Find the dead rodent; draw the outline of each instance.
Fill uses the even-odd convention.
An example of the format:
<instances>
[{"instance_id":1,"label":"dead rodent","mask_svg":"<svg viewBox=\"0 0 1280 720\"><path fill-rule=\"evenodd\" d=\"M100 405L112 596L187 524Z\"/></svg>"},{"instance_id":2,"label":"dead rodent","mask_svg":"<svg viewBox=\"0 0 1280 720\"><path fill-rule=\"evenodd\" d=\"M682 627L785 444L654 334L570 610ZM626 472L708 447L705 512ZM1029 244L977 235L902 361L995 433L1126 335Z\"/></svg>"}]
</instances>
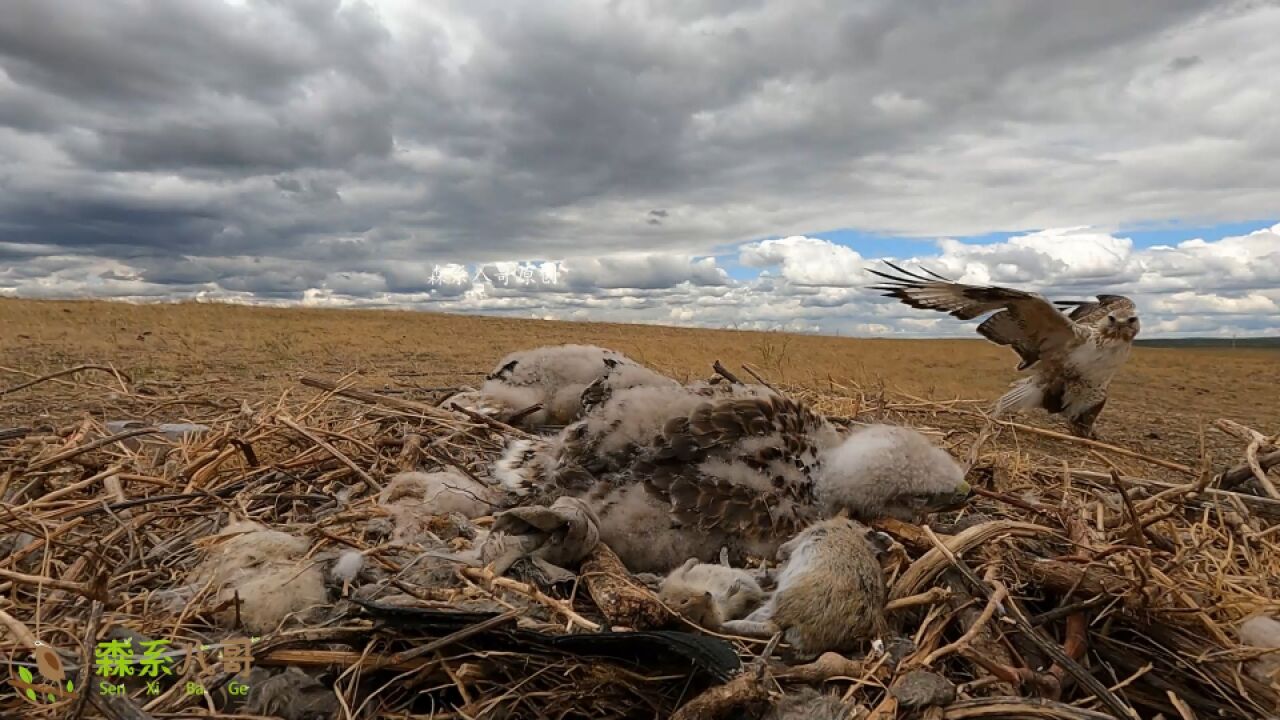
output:
<instances>
[{"instance_id":1,"label":"dead rodent","mask_svg":"<svg viewBox=\"0 0 1280 720\"><path fill-rule=\"evenodd\" d=\"M661 583L659 597L670 608L697 625L714 630L721 628L724 622L741 618L759 606L764 600L765 596L759 585L749 572L724 565L703 563L694 558L670 573Z\"/></svg>"},{"instance_id":2,"label":"dead rodent","mask_svg":"<svg viewBox=\"0 0 1280 720\"><path fill-rule=\"evenodd\" d=\"M784 563L777 576L778 587L767 603L744 620L726 622L725 631L764 637L780 630L797 658L809 658L828 651L850 651L862 642L879 638L886 630L884 611L887 592L878 554L883 550L881 537L864 526L843 516L813 524L779 548L779 557Z\"/></svg>"},{"instance_id":3,"label":"dead rodent","mask_svg":"<svg viewBox=\"0 0 1280 720\"><path fill-rule=\"evenodd\" d=\"M845 704L839 697L822 693L810 687L802 687L794 691L783 695L764 717L763 720L842 720L852 716L856 709L852 706Z\"/></svg>"}]
</instances>

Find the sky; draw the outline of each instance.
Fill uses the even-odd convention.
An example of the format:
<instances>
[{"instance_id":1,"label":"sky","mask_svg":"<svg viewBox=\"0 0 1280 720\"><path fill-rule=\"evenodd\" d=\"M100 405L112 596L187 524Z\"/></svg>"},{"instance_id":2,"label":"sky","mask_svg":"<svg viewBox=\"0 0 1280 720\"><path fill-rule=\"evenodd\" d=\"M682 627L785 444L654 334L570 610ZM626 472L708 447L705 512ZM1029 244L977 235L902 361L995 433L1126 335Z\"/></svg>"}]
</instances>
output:
<instances>
[{"instance_id":1,"label":"sky","mask_svg":"<svg viewBox=\"0 0 1280 720\"><path fill-rule=\"evenodd\" d=\"M423 310L874 336L970 335L973 324L903 306L865 289L884 257L967 282L1012 285L1066 300L1117 291L1138 301L1146 337L1280 335L1280 95L1280 3L1159 1L1042 3L863 0L549 0L534 2L483 0L7 0L0 16L0 296L111 298L138 301L185 299L282 305L403 307Z\"/></svg>"}]
</instances>

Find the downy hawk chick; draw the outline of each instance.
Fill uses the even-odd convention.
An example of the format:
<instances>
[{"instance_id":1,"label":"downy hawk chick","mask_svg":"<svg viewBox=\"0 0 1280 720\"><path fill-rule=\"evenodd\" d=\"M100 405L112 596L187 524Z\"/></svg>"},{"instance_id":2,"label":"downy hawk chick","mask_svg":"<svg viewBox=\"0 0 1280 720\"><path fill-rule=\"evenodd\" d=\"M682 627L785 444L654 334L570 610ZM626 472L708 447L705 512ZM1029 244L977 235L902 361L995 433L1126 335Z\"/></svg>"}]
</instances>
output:
<instances>
[{"instance_id":1,"label":"downy hawk chick","mask_svg":"<svg viewBox=\"0 0 1280 720\"><path fill-rule=\"evenodd\" d=\"M528 429L548 425L564 425L579 419L588 407L614 390L647 385L676 387L679 383L616 351L596 346L567 344L534 348L511 353L499 360L479 389L460 392L445 400L441 406L458 405ZM536 405L541 407L531 412L523 412Z\"/></svg>"},{"instance_id":2,"label":"downy hawk chick","mask_svg":"<svg viewBox=\"0 0 1280 720\"><path fill-rule=\"evenodd\" d=\"M621 390L553 438L513 439L495 466L494 477L523 503L545 503L567 494L583 499L599 517L601 537L633 572L666 572L693 558L711 562L725 546L738 564L748 556L771 557L782 543L815 520L845 511L858 519L889 515L907 520L962 504L969 492L963 469L950 455L910 428L882 425L862 427L846 434L803 402L741 385L709 397L678 387L640 387Z\"/></svg>"}]
</instances>

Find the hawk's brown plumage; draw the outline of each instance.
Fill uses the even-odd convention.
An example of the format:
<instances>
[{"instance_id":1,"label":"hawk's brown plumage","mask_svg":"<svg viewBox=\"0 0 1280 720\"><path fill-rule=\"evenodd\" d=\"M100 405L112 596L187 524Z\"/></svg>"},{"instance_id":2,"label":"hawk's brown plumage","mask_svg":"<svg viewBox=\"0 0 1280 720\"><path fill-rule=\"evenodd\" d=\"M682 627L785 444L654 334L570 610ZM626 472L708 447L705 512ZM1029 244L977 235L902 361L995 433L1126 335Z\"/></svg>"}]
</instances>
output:
<instances>
[{"instance_id":1,"label":"hawk's brown plumage","mask_svg":"<svg viewBox=\"0 0 1280 720\"><path fill-rule=\"evenodd\" d=\"M981 286L956 283L926 269L927 277L885 262L901 275L868 270L890 282L871 287L912 307L945 312L966 320L990 314L976 330L993 343L1009 346L1020 356L1019 371L1034 368L1034 375L1019 382L997 403L997 414L1037 407L1066 416L1074 434L1091 436L1093 423L1105 403L1111 378L1127 358L1140 327L1135 304L1123 295L1098 295L1096 301L1061 301L1054 303L1036 293L995 286ZM1056 306L1073 307L1067 315Z\"/></svg>"},{"instance_id":2,"label":"hawk's brown plumage","mask_svg":"<svg viewBox=\"0 0 1280 720\"><path fill-rule=\"evenodd\" d=\"M839 439L834 428L809 408L786 397L775 395L766 397L738 398L700 404L687 416L668 419L652 450L634 464L633 470L651 492L669 501L676 517L702 531L718 530L752 537L794 534L815 517L813 475L819 464L818 453ZM756 476L751 483L734 482L730 475L734 463ZM725 466L702 467L712 458L722 458Z\"/></svg>"}]
</instances>

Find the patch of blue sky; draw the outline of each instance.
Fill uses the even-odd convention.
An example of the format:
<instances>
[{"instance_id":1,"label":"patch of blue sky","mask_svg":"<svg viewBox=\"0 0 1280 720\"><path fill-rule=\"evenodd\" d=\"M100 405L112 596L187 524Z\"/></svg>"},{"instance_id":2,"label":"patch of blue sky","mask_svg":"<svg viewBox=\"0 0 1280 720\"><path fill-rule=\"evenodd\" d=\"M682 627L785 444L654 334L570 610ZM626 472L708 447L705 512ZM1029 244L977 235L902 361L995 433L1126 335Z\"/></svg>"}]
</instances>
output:
<instances>
[{"instance_id":1,"label":"patch of blue sky","mask_svg":"<svg viewBox=\"0 0 1280 720\"><path fill-rule=\"evenodd\" d=\"M1176 245L1187 240L1199 238L1208 241L1215 241L1227 237L1245 235L1254 231L1271 227L1280 221L1274 219L1221 223L1214 225L1198 225L1175 220L1123 226L1112 233L1117 236L1131 238L1138 249L1161 245ZM928 256L936 254L938 236L897 236L848 228L798 234L826 240L853 249L865 258ZM1035 232L1035 228L1024 230L999 231L967 236L947 236L953 239L970 245L988 245L1007 241L1011 238ZM740 265L736 251L716 255L717 263L735 280L751 280L759 274L759 269ZM764 239L776 239L783 236L772 236Z\"/></svg>"},{"instance_id":2,"label":"patch of blue sky","mask_svg":"<svg viewBox=\"0 0 1280 720\"><path fill-rule=\"evenodd\" d=\"M1202 225L1176 221L1151 222L1121 227L1111 234L1132 239L1136 247L1143 248L1159 245L1175 245L1184 241L1198 238L1208 241L1216 241L1226 237L1246 235L1254 231L1271 227L1280 220L1258 220ZM810 237L822 238L854 249L865 257L903 256L931 254L934 250L937 237L905 237L875 234L853 229L842 229L832 231L809 233ZM969 236L949 236L958 241L974 245L984 245L1002 242L1035 231L1034 230L1001 231Z\"/></svg>"},{"instance_id":3,"label":"patch of blue sky","mask_svg":"<svg viewBox=\"0 0 1280 720\"><path fill-rule=\"evenodd\" d=\"M808 236L823 239L852 248L865 257L905 257L936 254L939 236L895 236L866 232L854 229L843 229L831 231L809 233ZM965 236L947 236L967 244L982 245L1003 242L1013 237L1025 234L1030 231L997 231L979 235Z\"/></svg>"},{"instance_id":4,"label":"patch of blue sky","mask_svg":"<svg viewBox=\"0 0 1280 720\"><path fill-rule=\"evenodd\" d=\"M732 254L715 256L716 264L725 271L731 279L738 281L746 281L754 279L759 275L761 269L741 265L738 261L739 256L736 252Z\"/></svg>"},{"instance_id":5,"label":"patch of blue sky","mask_svg":"<svg viewBox=\"0 0 1280 720\"><path fill-rule=\"evenodd\" d=\"M1246 235L1257 230L1268 228L1280 221L1274 219L1224 223L1207 226L1192 226L1176 221L1149 223L1123 227L1114 232L1116 236L1133 239L1135 247L1144 248L1160 245L1173 246L1185 241L1197 238L1212 242L1227 237Z\"/></svg>"}]
</instances>

